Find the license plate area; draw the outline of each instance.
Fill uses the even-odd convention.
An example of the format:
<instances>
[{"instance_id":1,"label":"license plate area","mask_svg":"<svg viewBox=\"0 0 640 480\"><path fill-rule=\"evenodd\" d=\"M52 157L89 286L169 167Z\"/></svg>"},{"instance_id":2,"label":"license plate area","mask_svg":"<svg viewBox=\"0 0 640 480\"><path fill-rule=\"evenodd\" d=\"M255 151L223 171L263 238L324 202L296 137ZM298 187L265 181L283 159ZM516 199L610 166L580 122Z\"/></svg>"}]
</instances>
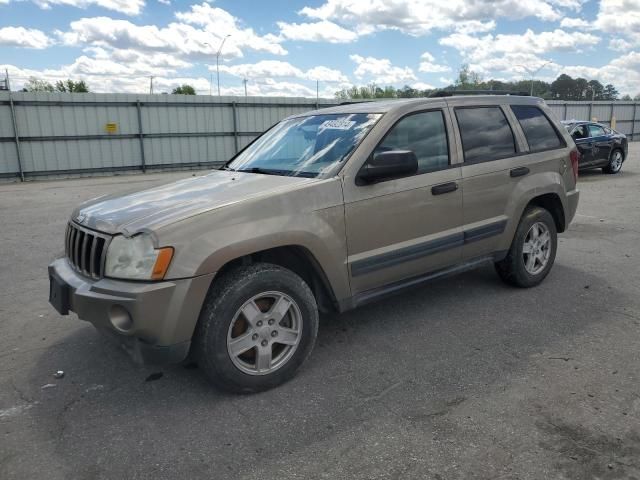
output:
<instances>
[{"instance_id":1,"label":"license plate area","mask_svg":"<svg viewBox=\"0 0 640 480\"><path fill-rule=\"evenodd\" d=\"M49 293L49 303L62 315L69 315L69 307L70 291L69 287L54 271L50 270L49 273L50 286Z\"/></svg>"}]
</instances>

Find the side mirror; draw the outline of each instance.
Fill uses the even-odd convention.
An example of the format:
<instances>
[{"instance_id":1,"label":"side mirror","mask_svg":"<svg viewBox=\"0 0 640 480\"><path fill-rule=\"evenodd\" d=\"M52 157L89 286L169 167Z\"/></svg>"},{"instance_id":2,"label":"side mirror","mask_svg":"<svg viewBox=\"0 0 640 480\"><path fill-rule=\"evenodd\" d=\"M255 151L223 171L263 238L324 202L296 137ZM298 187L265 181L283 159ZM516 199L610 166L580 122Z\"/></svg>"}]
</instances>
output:
<instances>
[{"instance_id":1,"label":"side mirror","mask_svg":"<svg viewBox=\"0 0 640 480\"><path fill-rule=\"evenodd\" d=\"M409 150L394 150L381 152L371 157L361 169L356 178L356 184L361 185L374 183L385 180L415 175L418 169L418 163L417 158L414 152Z\"/></svg>"}]
</instances>

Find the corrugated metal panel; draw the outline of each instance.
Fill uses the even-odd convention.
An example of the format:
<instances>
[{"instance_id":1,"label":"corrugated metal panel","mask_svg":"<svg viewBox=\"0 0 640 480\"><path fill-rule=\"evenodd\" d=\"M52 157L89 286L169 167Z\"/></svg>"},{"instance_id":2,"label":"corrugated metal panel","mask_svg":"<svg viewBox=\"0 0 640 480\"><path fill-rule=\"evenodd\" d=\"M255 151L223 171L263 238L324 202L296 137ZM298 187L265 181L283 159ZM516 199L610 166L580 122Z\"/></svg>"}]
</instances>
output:
<instances>
[{"instance_id":1,"label":"corrugated metal panel","mask_svg":"<svg viewBox=\"0 0 640 480\"><path fill-rule=\"evenodd\" d=\"M176 166L209 162L224 162L235 154L236 148L241 149L253 140L255 134L264 131L285 117L316 109L316 100L303 98L188 96L176 95L100 94L68 94L57 92L10 92L15 103L18 130L22 140L21 149L24 172L67 172L75 170L141 168L141 159L137 102L141 104L141 118L146 165ZM8 102L9 92L0 92L0 175L5 176L18 172L18 165L11 114ZM611 118L612 102L578 102L548 101L552 110L559 119L589 119L589 113L603 123L608 124ZM636 115L635 130L637 138L640 134L640 104L631 102L616 102L613 109L619 131L628 134L632 132L634 110ZM115 123L118 129L113 133L108 133L105 128L108 123ZM320 99L320 105L340 103L336 100ZM234 111L238 137L234 136ZM81 137L74 140L55 137Z\"/></svg>"}]
</instances>

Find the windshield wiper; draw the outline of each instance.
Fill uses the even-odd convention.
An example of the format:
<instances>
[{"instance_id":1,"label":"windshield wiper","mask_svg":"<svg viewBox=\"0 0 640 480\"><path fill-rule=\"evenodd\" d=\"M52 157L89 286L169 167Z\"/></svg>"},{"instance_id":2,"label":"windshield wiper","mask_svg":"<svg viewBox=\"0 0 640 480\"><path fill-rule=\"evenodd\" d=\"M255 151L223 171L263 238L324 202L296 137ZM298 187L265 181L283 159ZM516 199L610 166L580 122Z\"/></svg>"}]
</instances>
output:
<instances>
[{"instance_id":1,"label":"windshield wiper","mask_svg":"<svg viewBox=\"0 0 640 480\"><path fill-rule=\"evenodd\" d=\"M286 170L280 170L266 169L259 167L250 167L252 168L236 170L239 172L252 173L281 176L286 176L292 173Z\"/></svg>"}]
</instances>

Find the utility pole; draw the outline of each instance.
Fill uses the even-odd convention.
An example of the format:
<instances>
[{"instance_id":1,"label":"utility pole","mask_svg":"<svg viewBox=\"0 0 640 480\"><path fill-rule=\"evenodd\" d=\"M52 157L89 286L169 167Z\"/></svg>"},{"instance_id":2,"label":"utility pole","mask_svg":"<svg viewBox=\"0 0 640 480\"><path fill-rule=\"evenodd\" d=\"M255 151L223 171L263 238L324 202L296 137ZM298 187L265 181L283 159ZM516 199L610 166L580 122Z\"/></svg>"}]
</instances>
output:
<instances>
[{"instance_id":1,"label":"utility pole","mask_svg":"<svg viewBox=\"0 0 640 480\"><path fill-rule=\"evenodd\" d=\"M538 68L534 70L524 65L518 64L520 65L514 65L520 67L524 69L530 76L530 96L533 96L534 82L535 77L544 67L550 63L553 63L550 61L546 61L543 65Z\"/></svg>"},{"instance_id":2,"label":"utility pole","mask_svg":"<svg viewBox=\"0 0 640 480\"><path fill-rule=\"evenodd\" d=\"M214 74L210 73L209 92L209 96L212 96L212 91L213 75Z\"/></svg>"},{"instance_id":3,"label":"utility pole","mask_svg":"<svg viewBox=\"0 0 640 480\"><path fill-rule=\"evenodd\" d=\"M219 66L219 60L222 49L227 38L231 36L230 33L223 38L219 48L216 54L216 64L217 84L218 96L221 96L220 89Z\"/></svg>"},{"instance_id":4,"label":"utility pole","mask_svg":"<svg viewBox=\"0 0 640 480\"><path fill-rule=\"evenodd\" d=\"M6 77L5 84L7 90L9 91L11 90L10 85L10 79L8 69L7 67L5 70Z\"/></svg>"},{"instance_id":5,"label":"utility pole","mask_svg":"<svg viewBox=\"0 0 640 480\"><path fill-rule=\"evenodd\" d=\"M318 102L319 98L319 80L316 80L316 103Z\"/></svg>"},{"instance_id":6,"label":"utility pole","mask_svg":"<svg viewBox=\"0 0 640 480\"><path fill-rule=\"evenodd\" d=\"M154 76L150 76L150 84L149 93L152 94L153 94L153 82Z\"/></svg>"},{"instance_id":7,"label":"utility pole","mask_svg":"<svg viewBox=\"0 0 640 480\"><path fill-rule=\"evenodd\" d=\"M247 97L247 85L248 81L245 77L243 80L244 85L244 89L245 97Z\"/></svg>"}]
</instances>

